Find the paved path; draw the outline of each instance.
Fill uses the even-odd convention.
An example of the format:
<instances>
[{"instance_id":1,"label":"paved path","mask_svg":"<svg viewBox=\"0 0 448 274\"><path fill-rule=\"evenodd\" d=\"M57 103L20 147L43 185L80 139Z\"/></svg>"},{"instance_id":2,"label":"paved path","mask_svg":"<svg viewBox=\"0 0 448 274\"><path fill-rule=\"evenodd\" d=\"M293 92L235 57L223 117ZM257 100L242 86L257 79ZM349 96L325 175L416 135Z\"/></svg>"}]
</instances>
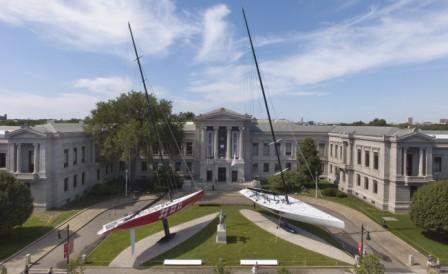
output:
<instances>
[{"instance_id":1,"label":"paved path","mask_svg":"<svg viewBox=\"0 0 448 274\"><path fill-rule=\"evenodd\" d=\"M24 248L6 260L4 264L8 270L8 274L13 274L20 273L24 270L25 264L25 255L30 253L32 262L38 261L58 246L63 243L64 239L58 239L58 231L65 232L66 225L68 224L70 228L70 233L72 234L80 229L103 212L112 207L120 204L132 202L132 198L128 197L128 198L121 197L101 202L79 213L70 219L49 232L39 239Z\"/></svg>"},{"instance_id":2,"label":"paved path","mask_svg":"<svg viewBox=\"0 0 448 274\"><path fill-rule=\"evenodd\" d=\"M426 273L425 267L426 263L426 257L420 253L408 244L360 212L351 208L337 203L322 199L317 199L305 196L298 197L303 201L311 204L345 221L346 227L343 233L337 230L328 229L341 239L353 238L350 243L356 247L356 243L360 238L361 224L363 224L366 230L370 232L371 240L364 242L370 252L380 257L388 272L395 273L404 273L408 272L421 273ZM414 257L417 264L411 267L407 266L408 257L411 253Z\"/></svg>"},{"instance_id":3,"label":"paved path","mask_svg":"<svg viewBox=\"0 0 448 274\"><path fill-rule=\"evenodd\" d=\"M132 255L130 246L121 252L110 264L111 267L137 267L141 265L145 262L169 250L185 241L200 231L214 219L217 217L218 213L213 213L181 224L174 227L170 228L171 233L176 233L174 238L166 242L158 242L164 235L163 231L151 235L135 243L135 254Z\"/></svg>"},{"instance_id":4,"label":"paved path","mask_svg":"<svg viewBox=\"0 0 448 274\"><path fill-rule=\"evenodd\" d=\"M70 257L77 258L84 254L89 254L100 242L105 236L98 236L97 232L102 226L104 224L124 216L130 213L142 208L156 198L156 196L149 195L143 196L138 200L134 201L107 209L102 212L80 229L71 235L71 238L74 239L74 250ZM66 266L66 259L63 258L63 245L59 245L37 262L32 268L45 268L47 269L52 266L54 267L63 268Z\"/></svg>"},{"instance_id":5,"label":"paved path","mask_svg":"<svg viewBox=\"0 0 448 274\"><path fill-rule=\"evenodd\" d=\"M262 229L284 240L312 251L318 253L322 254L326 256L352 265L354 264L354 258L343 251L327 243L323 240L316 236L302 229L300 229L299 233L295 234L286 231L282 229L278 229L276 222L259 213L255 211L246 209L239 210L242 215Z\"/></svg>"}]
</instances>

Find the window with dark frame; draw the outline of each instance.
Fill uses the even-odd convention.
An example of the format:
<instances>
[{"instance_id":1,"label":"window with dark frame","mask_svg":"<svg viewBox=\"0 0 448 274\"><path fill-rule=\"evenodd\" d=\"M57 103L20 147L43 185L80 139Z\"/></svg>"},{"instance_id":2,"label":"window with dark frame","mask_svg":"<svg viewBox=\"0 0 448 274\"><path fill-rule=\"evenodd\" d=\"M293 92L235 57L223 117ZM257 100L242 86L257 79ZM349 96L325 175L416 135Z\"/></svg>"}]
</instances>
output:
<instances>
[{"instance_id":1,"label":"window with dark frame","mask_svg":"<svg viewBox=\"0 0 448 274\"><path fill-rule=\"evenodd\" d=\"M365 189L369 189L369 181L368 177L364 177L364 187Z\"/></svg>"},{"instance_id":2,"label":"window with dark frame","mask_svg":"<svg viewBox=\"0 0 448 274\"><path fill-rule=\"evenodd\" d=\"M438 173L442 171L442 158L440 156L437 156L433 157L433 172L437 172Z\"/></svg>"},{"instance_id":3,"label":"window with dark frame","mask_svg":"<svg viewBox=\"0 0 448 274\"><path fill-rule=\"evenodd\" d=\"M77 186L77 177L76 173L73 177L73 188L76 188Z\"/></svg>"},{"instance_id":4,"label":"window with dark frame","mask_svg":"<svg viewBox=\"0 0 448 274\"><path fill-rule=\"evenodd\" d=\"M147 161L141 161L141 171L147 171Z\"/></svg>"},{"instance_id":5,"label":"window with dark frame","mask_svg":"<svg viewBox=\"0 0 448 274\"><path fill-rule=\"evenodd\" d=\"M0 168L5 168L6 166L6 153L0 153Z\"/></svg>"},{"instance_id":6,"label":"window with dark frame","mask_svg":"<svg viewBox=\"0 0 448 274\"><path fill-rule=\"evenodd\" d=\"M368 167L370 166L370 153L369 151L365 151L365 166Z\"/></svg>"},{"instance_id":7,"label":"window with dark frame","mask_svg":"<svg viewBox=\"0 0 448 274\"><path fill-rule=\"evenodd\" d=\"M373 193L377 194L378 192L378 182L375 180L373 180Z\"/></svg>"},{"instance_id":8,"label":"window with dark frame","mask_svg":"<svg viewBox=\"0 0 448 274\"><path fill-rule=\"evenodd\" d=\"M67 192L68 190L68 178L64 178L64 192Z\"/></svg>"},{"instance_id":9,"label":"window with dark frame","mask_svg":"<svg viewBox=\"0 0 448 274\"><path fill-rule=\"evenodd\" d=\"M361 186L361 177L358 173L357 176L357 186Z\"/></svg>"},{"instance_id":10,"label":"window with dark frame","mask_svg":"<svg viewBox=\"0 0 448 274\"><path fill-rule=\"evenodd\" d=\"M374 152L374 161L373 166L375 170L378 170L379 168L379 156L378 152Z\"/></svg>"},{"instance_id":11,"label":"window with dark frame","mask_svg":"<svg viewBox=\"0 0 448 274\"><path fill-rule=\"evenodd\" d=\"M85 151L85 146L82 146L81 149L81 163L85 163L85 155L86 149Z\"/></svg>"},{"instance_id":12,"label":"window with dark frame","mask_svg":"<svg viewBox=\"0 0 448 274\"><path fill-rule=\"evenodd\" d=\"M85 172L82 172L81 177L81 184L84 185L85 183Z\"/></svg>"},{"instance_id":13,"label":"window with dark frame","mask_svg":"<svg viewBox=\"0 0 448 274\"><path fill-rule=\"evenodd\" d=\"M287 156L291 156L292 154L292 143L286 143L285 146L285 155Z\"/></svg>"},{"instance_id":14,"label":"window with dark frame","mask_svg":"<svg viewBox=\"0 0 448 274\"><path fill-rule=\"evenodd\" d=\"M69 159L69 151L68 149L64 149L64 168L67 167L68 167Z\"/></svg>"},{"instance_id":15,"label":"window with dark frame","mask_svg":"<svg viewBox=\"0 0 448 274\"><path fill-rule=\"evenodd\" d=\"M263 171L266 172L264 173L269 172L269 163L264 163L263 166Z\"/></svg>"},{"instance_id":16,"label":"window with dark frame","mask_svg":"<svg viewBox=\"0 0 448 274\"><path fill-rule=\"evenodd\" d=\"M263 143L263 156L269 156L270 154L270 148L269 143Z\"/></svg>"},{"instance_id":17,"label":"window with dark frame","mask_svg":"<svg viewBox=\"0 0 448 274\"><path fill-rule=\"evenodd\" d=\"M192 155L193 153L192 148L193 150L192 143L193 142L187 142L186 145L186 155Z\"/></svg>"},{"instance_id":18,"label":"window with dark frame","mask_svg":"<svg viewBox=\"0 0 448 274\"><path fill-rule=\"evenodd\" d=\"M362 164L362 151L361 149L357 149L357 164L360 165Z\"/></svg>"},{"instance_id":19,"label":"window with dark frame","mask_svg":"<svg viewBox=\"0 0 448 274\"><path fill-rule=\"evenodd\" d=\"M73 158L73 165L77 165L78 158L76 157L78 157L77 152L77 148L73 148L73 155L74 153Z\"/></svg>"},{"instance_id":20,"label":"window with dark frame","mask_svg":"<svg viewBox=\"0 0 448 274\"><path fill-rule=\"evenodd\" d=\"M257 143L252 143L252 156L258 156L259 144Z\"/></svg>"}]
</instances>

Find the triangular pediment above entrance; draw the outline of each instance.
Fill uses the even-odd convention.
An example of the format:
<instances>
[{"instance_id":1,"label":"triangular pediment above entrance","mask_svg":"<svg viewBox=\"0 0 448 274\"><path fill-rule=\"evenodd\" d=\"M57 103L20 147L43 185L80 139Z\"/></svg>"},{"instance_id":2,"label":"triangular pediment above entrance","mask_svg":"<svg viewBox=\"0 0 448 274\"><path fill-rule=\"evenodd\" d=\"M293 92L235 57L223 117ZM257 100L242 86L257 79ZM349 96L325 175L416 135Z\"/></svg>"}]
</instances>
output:
<instances>
[{"instance_id":1,"label":"triangular pediment above entrance","mask_svg":"<svg viewBox=\"0 0 448 274\"><path fill-rule=\"evenodd\" d=\"M423 142L434 141L435 138L426 134L419 132L414 132L400 137L400 141L409 142Z\"/></svg>"},{"instance_id":2,"label":"triangular pediment above entrance","mask_svg":"<svg viewBox=\"0 0 448 274\"><path fill-rule=\"evenodd\" d=\"M9 132L5 135L9 138L25 138L23 139L32 138L39 138L46 137L46 135L44 133L34 130L30 128L21 128L14 131L10 132Z\"/></svg>"},{"instance_id":3,"label":"triangular pediment above entrance","mask_svg":"<svg viewBox=\"0 0 448 274\"><path fill-rule=\"evenodd\" d=\"M243 121L252 119L252 116L251 116L247 114L241 114L232 110L231 110L224 108L221 108L196 116L195 121L216 120L222 121L225 120L238 120Z\"/></svg>"}]
</instances>

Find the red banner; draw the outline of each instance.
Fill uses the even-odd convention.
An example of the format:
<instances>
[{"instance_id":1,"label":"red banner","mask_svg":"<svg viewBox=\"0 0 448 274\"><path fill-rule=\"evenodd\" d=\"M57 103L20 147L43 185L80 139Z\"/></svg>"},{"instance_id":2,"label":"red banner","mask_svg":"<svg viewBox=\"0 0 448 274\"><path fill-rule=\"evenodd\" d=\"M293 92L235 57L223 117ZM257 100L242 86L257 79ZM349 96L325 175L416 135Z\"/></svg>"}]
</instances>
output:
<instances>
[{"instance_id":1,"label":"red banner","mask_svg":"<svg viewBox=\"0 0 448 274\"><path fill-rule=\"evenodd\" d=\"M64 245L64 258L67 258L68 254L71 254L73 251L74 243L72 239L70 242L65 242Z\"/></svg>"},{"instance_id":2,"label":"red banner","mask_svg":"<svg viewBox=\"0 0 448 274\"><path fill-rule=\"evenodd\" d=\"M363 244L360 240L358 243L358 253L361 257L363 254L362 255L363 250Z\"/></svg>"}]
</instances>

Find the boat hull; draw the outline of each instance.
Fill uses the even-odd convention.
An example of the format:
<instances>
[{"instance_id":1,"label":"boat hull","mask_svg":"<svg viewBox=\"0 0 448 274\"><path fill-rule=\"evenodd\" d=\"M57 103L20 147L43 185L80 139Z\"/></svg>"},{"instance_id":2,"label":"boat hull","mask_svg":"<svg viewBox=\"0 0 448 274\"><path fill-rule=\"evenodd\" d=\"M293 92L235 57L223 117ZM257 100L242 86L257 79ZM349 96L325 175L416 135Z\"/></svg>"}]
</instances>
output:
<instances>
[{"instance_id":1,"label":"boat hull","mask_svg":"<svg viewBox=\"0 0 448 274\"><path fill-rule=\"evenodd\" d=\"M106 224L102 228L97 234L101 235L115 231L127 229L134 228L145 225L150 224L163 219L187 207L192 205L201 199L204 195L204 191L200 190L191 194L181 197L172 201L157 205L153 207L144 210L131 218L132 214L129 215Z\"/></svg>"}]
</instances>

